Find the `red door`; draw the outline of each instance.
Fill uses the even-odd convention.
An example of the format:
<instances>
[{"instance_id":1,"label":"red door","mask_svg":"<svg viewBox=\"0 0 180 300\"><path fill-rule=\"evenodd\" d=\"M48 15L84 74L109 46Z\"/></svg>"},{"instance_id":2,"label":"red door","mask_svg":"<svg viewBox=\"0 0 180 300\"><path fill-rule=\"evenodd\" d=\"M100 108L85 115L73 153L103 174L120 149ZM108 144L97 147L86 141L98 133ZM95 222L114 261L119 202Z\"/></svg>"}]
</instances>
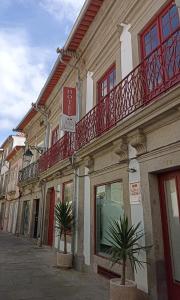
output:
<instances>
[{"instance_id":1,"label":"red door","mask_svg":"<svg viewBox=\"0 0 180 300\"><path fill-rule=\"evenodd\" d=\"M161 175L159 178L160 202L161 206L162 224L163 230L164 246L165 264L166 262L167 278L168 288L169 300L176 300L180 299L180 171L176 171Z\"/></svg>"},{"instance_id":2,"label":"red door","mask_svg":"<svg viewBox=\"0 0 180 300\"><path fill-rule=\"evenodd\" d=\"M54 214L55 198L55 192L54 188L52 190L51 188L50 197L49 216L49 220L48 235L48 245L52 246L53 244L53 240L54 224Z\"/></svg>"}]
</instances>

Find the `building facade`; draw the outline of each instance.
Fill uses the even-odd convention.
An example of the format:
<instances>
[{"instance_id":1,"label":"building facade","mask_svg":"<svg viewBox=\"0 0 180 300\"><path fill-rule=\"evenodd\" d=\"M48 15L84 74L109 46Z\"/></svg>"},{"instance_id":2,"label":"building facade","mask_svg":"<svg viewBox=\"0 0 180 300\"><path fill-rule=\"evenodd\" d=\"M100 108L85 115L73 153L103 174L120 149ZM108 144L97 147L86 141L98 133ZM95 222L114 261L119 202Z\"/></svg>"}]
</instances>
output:
<instances>
[{"instance_id":1,"label":"building facade","mask_svg":"<svg viewBox=\"0 0 180 300\"><path fill-rule=\"evenodd\" d=\"M118 219L124 212L134 225L139 222L146 234L142 243L153 246L150 252L141 257L150 263L134 274L128 266L128 277L136 280L142 299L164 300L180 299L180 265L179 260L180 246L179 239L180 227L179 222L180 210L180 62L179 3L174 1L154 0L125 1L87 0L63 48L58 50L60 54L49 77L36 102L15 129L24 133L27 139L26 150L31 150L30 160L23 159L23 167L19 174L19 184L21 192L20 233L34 237L39 237L41 243L54 247L59 250L63 249L63 239L59 239L55 230L54 207L58 201L71 201L77 224L68 237L68 249L74 253L74 264L77 269L89 269L104 275L120 274L119 266L111 266L105 250L108 246L107 239L107 227L110 219ZM63 92L65 87L72 91L76 88L76 123L74 132L66 132L62 126L64 115L65 105ZM73 122L72 114L68 114ZM72 102L66 105L72 106Z\"/></svg>"},{"instance_id":2,"label":"building facade","mask_svg":"<svg viewBox=\"0 0 180 300\"><path fill-rule=\"evenodd\" d=\"M13 135L8 137L4 142L1 147L1 157L0 180L0 226L1 230L7 231L15 233L15 227L17 216L17 206L15 203L19 196L18 188L17 186L19 169L22 168L21 162L22 158L18 161L13 162L14 156L17 158L16 152L23 148L25 140L25 138L22 134L20 135ZM13 200L11 202L7 200Z\"/></svg>"}]
</instances>

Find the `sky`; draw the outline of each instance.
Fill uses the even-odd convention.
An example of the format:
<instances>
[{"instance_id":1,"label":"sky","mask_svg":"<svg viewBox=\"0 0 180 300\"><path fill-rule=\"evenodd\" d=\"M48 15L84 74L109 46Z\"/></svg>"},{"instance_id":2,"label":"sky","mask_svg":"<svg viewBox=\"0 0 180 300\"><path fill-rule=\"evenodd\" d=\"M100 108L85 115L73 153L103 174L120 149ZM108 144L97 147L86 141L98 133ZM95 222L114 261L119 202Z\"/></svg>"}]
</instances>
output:
<instances>
[{"instance_id":1,"label":"sky","mask_svg":"<svg viewBox=\"0 0 180 300\"><path fill-rule=\"evenodd\" d=\"M16 127L23 117L31 107L31 103L36 101L57 58L56 48L63 46L82 7L85 1L83 0L0 0L0 146L8 135L12 134L12 129Z\"/></svg>"}]
</instances>

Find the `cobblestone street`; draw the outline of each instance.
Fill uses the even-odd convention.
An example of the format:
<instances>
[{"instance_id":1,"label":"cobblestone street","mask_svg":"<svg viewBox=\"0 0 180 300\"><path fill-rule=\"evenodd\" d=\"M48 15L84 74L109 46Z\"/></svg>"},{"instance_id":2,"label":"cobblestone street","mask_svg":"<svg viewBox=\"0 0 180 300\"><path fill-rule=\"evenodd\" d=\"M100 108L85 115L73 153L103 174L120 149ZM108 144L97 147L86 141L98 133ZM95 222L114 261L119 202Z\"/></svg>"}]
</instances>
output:
<instances>
[{"instance_id":1,"label":"cobblestone street","mask_svg":"<svg viewBox=\"0 0 180 300\"><path fill-rule=\"evenodd\" d=\"M72 300L108 300L109 286L109 281L95 274L80 273L73 270L63 270L56 268L55 259L55 253L48 247L40 248L35 245L30 241L8 234L0 233L0 300Z\"/></svg>"}]
</instances>

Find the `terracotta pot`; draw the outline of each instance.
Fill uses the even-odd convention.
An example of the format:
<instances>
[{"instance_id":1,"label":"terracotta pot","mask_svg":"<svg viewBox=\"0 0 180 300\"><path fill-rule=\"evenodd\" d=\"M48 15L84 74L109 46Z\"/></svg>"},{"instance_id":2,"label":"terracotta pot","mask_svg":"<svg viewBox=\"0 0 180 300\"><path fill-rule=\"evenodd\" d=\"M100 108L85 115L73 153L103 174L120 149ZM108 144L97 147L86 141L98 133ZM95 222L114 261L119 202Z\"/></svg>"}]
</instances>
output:
<instances>
[{"instance_id":1,"label":"terracotta pot","mask_svg":"<svg viewBox=\"0 0 180 300\"><path fill-rule=\"evenodd\" d=\"M72 259L73 257L71 253L66 254L59 252L57 252L57 266L58 266L62 268L72 268Z\"/></svg>"},{"instance_id":2,"label":"terracotta pot","mask_svg":"<svg viewBox=\"0 0 180 300\"><path fill-rule=\"evenodd\" d=\"M135 282L128 280L126 281L126 285L121 285L121 280L117 278L114 278L110 280L110 300L137 300L137 287Z\"/></svg>"}]
</instances>

